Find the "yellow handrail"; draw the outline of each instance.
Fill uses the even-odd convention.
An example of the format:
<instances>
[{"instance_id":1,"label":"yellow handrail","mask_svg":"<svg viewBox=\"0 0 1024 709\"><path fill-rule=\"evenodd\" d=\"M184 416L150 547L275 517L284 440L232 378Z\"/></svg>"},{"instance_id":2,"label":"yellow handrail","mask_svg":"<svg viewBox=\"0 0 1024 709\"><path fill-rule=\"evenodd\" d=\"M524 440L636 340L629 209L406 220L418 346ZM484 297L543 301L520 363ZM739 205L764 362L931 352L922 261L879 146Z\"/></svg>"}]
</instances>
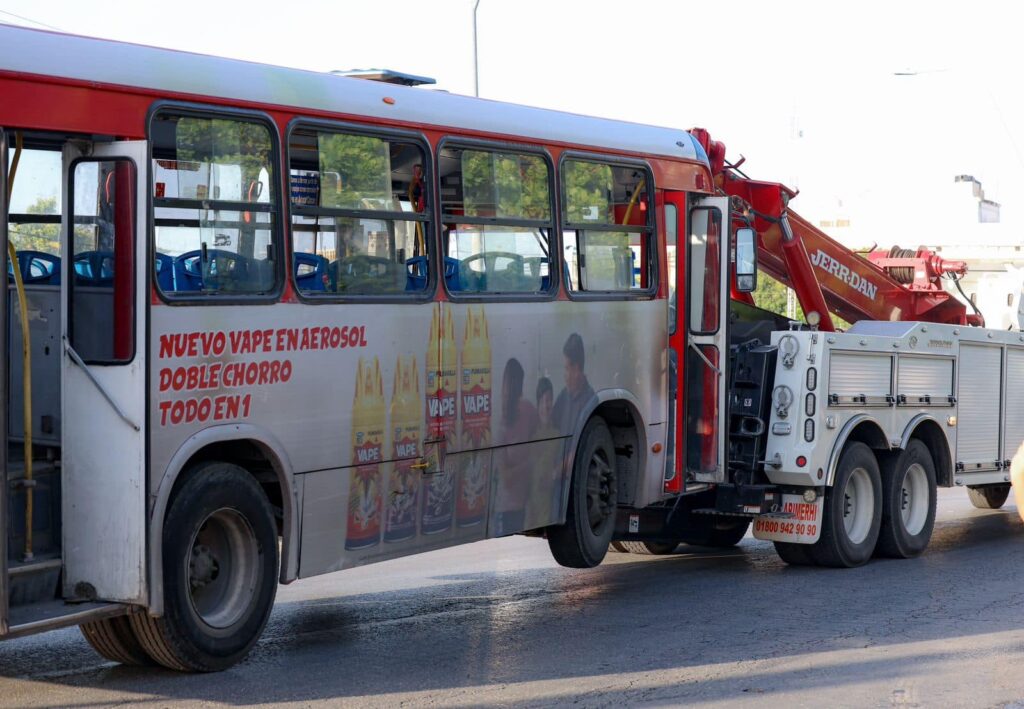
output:
<instances>
[{"instance_id":1,"label":"yellow handrail","mask_svg":"<svg viewBox=\"0 0 1024 709\"><path fill-rule=\"evenodd\" d=\"M23 384L24 453L25 461L24 485L26 500L24 561L33 559L33 524L34 498L32 424L31 351L26 293L16 250L12 242L8 240L7 247L19 300L19 311L22 334ZM7 188L7 202L9 205L18 166L23 149L23 134L18 130L15 135L16 140L15 153L12 161Z\"/></svg>"},{"instance_id":2,"label":"yellow handrail","mask_svg":"<svg viewBox=\"0 0 1024 709\"><path fill-rule=\"evenodd\" d=\"M634 190L625 212L622 224L624 225L628 225L632 210L636 203L637 203L640 192L645 187L645 179L641 179Z\"/></svg>"}]
</instances>

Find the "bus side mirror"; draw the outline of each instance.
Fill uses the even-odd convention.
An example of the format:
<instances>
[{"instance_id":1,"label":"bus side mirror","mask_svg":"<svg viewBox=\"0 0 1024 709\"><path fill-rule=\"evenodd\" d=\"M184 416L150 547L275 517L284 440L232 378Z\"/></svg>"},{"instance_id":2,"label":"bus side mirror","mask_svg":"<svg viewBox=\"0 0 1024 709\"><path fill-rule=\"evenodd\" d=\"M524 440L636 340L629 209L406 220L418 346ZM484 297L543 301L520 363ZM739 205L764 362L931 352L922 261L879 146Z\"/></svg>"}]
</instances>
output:
<instances>
[{"instance_id":1,"label":"bus side mirror","mask_svg":"<svg viewBox=\"0 0 1024 709\"><path fill-rule=\"evenodd\" d=\"M736 260L735 269L737 290L746 294L754 291L757 285L757 235L755 230L747 227L736 230Z\"/></svg>"}]
</instances>

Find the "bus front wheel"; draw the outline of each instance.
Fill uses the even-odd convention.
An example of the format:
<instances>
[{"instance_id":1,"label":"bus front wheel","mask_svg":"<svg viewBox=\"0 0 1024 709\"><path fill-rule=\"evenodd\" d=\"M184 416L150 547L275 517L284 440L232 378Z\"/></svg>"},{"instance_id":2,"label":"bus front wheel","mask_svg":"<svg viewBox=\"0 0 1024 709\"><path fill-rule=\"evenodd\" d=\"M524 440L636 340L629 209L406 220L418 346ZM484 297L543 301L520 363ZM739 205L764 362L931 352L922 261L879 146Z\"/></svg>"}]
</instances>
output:
<instances>
[{"instance_id":1,"label":"bus front wheel","mask_svg":"<svg viewBox=\"0 0 1024 709\"><path fill-rule=\"evenodd\" d=\"M245 469L226 462L205 462L192 470L172 499L163 530L164 616L155 618L145 614L131 615L132 628L148 655L163 666L180 671L205 672L225 670L245 657L259 638L269 616L276 592L278 561L277 530L272 509L261 487Z\"/></svg>"},{"instance_id":2,"label":"bus front wheel","mask_svg":"<svg viewBox=\"0 0 1024 709\"><path fill-rule=\"evenodd\" d=\"M584 427L574 461L565 524L548 527L547 536L552 555L560 565L573 568L590 568L600 564L608 550L614 530L617 499L616 455L612 435L603 419L594 416Z\"/></svg>"}]
</instances>

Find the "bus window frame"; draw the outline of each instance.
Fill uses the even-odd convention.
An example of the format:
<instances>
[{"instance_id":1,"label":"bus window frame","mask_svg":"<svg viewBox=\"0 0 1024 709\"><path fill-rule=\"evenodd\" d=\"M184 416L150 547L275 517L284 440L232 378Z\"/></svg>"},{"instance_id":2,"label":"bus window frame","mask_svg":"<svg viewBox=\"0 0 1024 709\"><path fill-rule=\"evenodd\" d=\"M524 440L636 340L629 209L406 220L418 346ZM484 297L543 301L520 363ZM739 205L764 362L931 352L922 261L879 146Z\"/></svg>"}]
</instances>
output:
<instances>
[{"instance_id":1,"label":"bus window frame","mask_svg":"<svg viewBox=\"0 0 1024 709\"><path fill-rule=\"evenodd\" d=\"M150 286L163 304L173 306L265 305L275 303L281 300L285 285L284 258L284 225L285 213L283 197L286 193L281 170L281 137L276 123L269 112L171 100L158 100L151 105L146 118L147 164L147 257L149 264L147 271ZM155 269L156 237L152 166L153 160L153 124L163 112L181 116L215 119L237 119L262 125L268 129L271 140L271 166L276 172L276 183L281 197L268 213L275 217L271 230L271 242L276 255L273 272L275 280L274 288L266 293L254 294L227 293L214 295L201 292L173 291L170 297L159 286Z\"/></svg>"},{"instance_id":2,"label":"bus window frame","mask_svg":"<svg viewBox=\"0 0 1024 709\"><path fill-rule=\"evenodd\" d=\"M638 168L644 171L647 188L647 225L641 229L627 225L589 225L570 223L564 218L565 210L561 210L558 227L560 244L561 270L566 266L563 233L566 229L578 232L582 228L589 228L599 231L640 231L649 233L649 244L647 261L649 281L647 288L631 290L583 290L570 288L570 283L565 283L565 291L570 300L650 300L656 298L660 281L660 260L657 255L658 241L656 198L657 189L652 168L646 160L579 151L566 151L561 154L558 164L558 199L560 206L564 206L565 199L563 173L564 163L569 160L599 163L615 167Z\"/></svg>"},{"instance_id":3,"label":"bus window frame","mask_svg":"<svg viewBox=\"0 0 1024 709\"><path fill-rule=\"evenodd\" d=\"M75 198L76 170L79 165L89 163L122 162L130 164L132 168L133 190L137 192L136 186L139 176L139 167L134 159L126 156L82 156L71 161L67 169L66 200L66 212L69 231L66 256L61 257L69 259L67 270L67 281L63 305L67 315L67 338L70 345L75 347L74 325L75 291L76 285L74 257ZM138 269L132 267L131 284L128 297L131 310L131 321L132 339L131 354L126 358L97 359L83 356L83 363L93 366L124 366L132 364L138 356L138 319L139 315L137 301L139 282ZM130 208L132 226L130 236L133 248L132 261L138 260L135 249L139 248L137 208Z\"/></svg>"},{"instance_id":4,"label":"bus window frame","mask_svg":"<svg viewBox=\"0 0 1024 709\"><path fill-rule=\"evenodd\" d=\"M716 306L716 328L708 331L693 328L691 308L695 302L692 298L692 284L693 274L692 245L691 241L694 221L694 213L698 211L707 211L709 216L708 225L712 224L710 217L717 213L720 233L719 240L729 240L728 225L725 220L725 215L716 207L697 204L688 206L685 239L687 296L686 305L686 330L687 336L716 336L723 326L723 320L727 318L727 312L723 318L722 303L718 302ZM722 286L722 280L731 277L731 263L719 263L717 285L719 291ZM702 308L701 313L702 319L707 313L707 281L706 276L703 283L705 295L701 300ZM705 253L705 264L707 257Z\"/></svg>"},{"instance_id":5,"label":"bus window frame","mask_svg":"<svg viewBox=\"0 0 1024 709\"><path fill-rule=\"evenodd\" d=\"M288 243L287 253L289 266L293 257L294 236L292 232L292 219L294 215L291 200L290 164L291 160L291 138L295 130L310 129L387 139L396 138L396 142L413 143L420 148L424 157L423 169L430 187L427 191L425 211L421 213L410 212L404 221L414 221L425 224L424 239L427 247L428 265L428 287L420 291L383 294L355 294L349 295L334 293L315 295L301 292L297 286L294 268L288 267L287 277L297 299L304 303L313 305L347 303L427 302L433 300L437 291L438 269L436 254L440 251L437 230L434 190L436 182L434 172L435 161L430 142L422 132L411 130L370 125L351 122L296 116L287 124L285 160L287 165L286 176ZM349 215L362 214L367 218L380 219L382 214L392 215L397 213L372 210L365 211L339 209L330 211L345 212ZM409 218L417 214L424 215L418 218Z\"/></svg>"},{"instance_id":6,"label":"bus window frame","mask_svg":"<svg viewBox=\"0 0 1024 709\"><path fill-rule=\"evenodd\" d=\"M553 249L561 250L561 242L558 234L559 204L556 193L557 179L554 160L546 147L509 141L496 141L467 138L455 135L445 135L436 146L436 161L439 166L441 152L447 148L493 152L538 155L544 160L548 170L549 205L551 210L551 221L476 217L461 217L454 222L446 221L441 200L436 200L438 251L441 255L439 267L443 267L444 251L443 235L445 223L473 225L491 225L519 227L549 228L548 248L549 252L549 284L547 290L535 292L474 292L452 291L444 284L444 292L451 302L545 302L557 299L562 279L558 269L562 259L551 256ZM436 194L440 195L440 168L433 177Z\"/></svg>"}]
</instances>

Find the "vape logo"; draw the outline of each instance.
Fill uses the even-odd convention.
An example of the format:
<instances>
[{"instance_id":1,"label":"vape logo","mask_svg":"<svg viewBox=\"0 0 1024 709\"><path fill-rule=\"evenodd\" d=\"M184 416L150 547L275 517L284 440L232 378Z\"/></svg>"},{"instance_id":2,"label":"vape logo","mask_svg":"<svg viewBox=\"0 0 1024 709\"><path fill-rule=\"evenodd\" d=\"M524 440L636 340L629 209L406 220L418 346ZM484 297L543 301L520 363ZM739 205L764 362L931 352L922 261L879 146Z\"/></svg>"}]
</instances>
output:
<instances>
[{"instance_id":1,"label":"vape logo","mask_svg":"<svg viewBox=\"0 0 1024 709\"><path fill-rule=\"evenodd\" d=\"M445 396L431 397L428 402L429 410L429 414L431 418L439 418L454 417L456 414L456 403L454 395L443 395Z\"/></svg>"}]
</instances>

